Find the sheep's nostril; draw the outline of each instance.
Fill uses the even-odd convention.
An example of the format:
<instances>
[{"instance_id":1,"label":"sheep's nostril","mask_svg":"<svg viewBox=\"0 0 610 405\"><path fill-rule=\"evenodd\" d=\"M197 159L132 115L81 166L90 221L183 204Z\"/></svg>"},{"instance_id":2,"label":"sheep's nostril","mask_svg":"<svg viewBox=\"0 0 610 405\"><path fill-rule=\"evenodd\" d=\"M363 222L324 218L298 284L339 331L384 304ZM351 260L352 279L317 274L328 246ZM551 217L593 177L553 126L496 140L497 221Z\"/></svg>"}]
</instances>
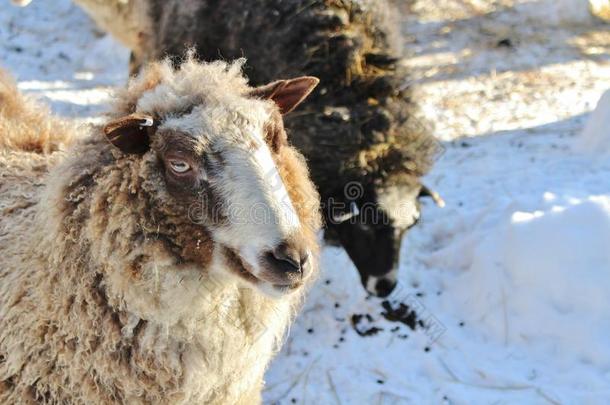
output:
<instances>
[{"instance_id":1,"label":"sheep's nostril","mask_svg":"<svg viewBox=\"0 0 610 405\"><path fill-rule=\"evenodd\" d=\"M372 294L378 297L386 297L391 294L397 285L397 282L393 274L388 274L388 275L379 277L373 276L365 276L363 279L363 283L367 291Z\"/></svg>"},{"instance_id":2,"label":"sheep's nostril","mask_svg":"<svg viewBox=\"0 0 610 405\"><path fill-rule=\"evenodd\" d=\"M284 272L291 272L300 271L303 263L307 260L306 256L301 257L301 256L297 250L285 244L281 244L273 250L267 256L277 269Z\"/></svg>"},{"instance_id":3,"label":"sheep's nostril","mask_svg":"<svg viewBox=\"0 0 610 405\"><path fill-rule=\"evenodd\" d=\"M394 280L386 279L384 278L380 278L382 279L378 280L375 287L376 291L376 295L379 297L386 297L392 293L392 292L395 288L397 284L398 283Z\"/></svg>"}]
</instances>

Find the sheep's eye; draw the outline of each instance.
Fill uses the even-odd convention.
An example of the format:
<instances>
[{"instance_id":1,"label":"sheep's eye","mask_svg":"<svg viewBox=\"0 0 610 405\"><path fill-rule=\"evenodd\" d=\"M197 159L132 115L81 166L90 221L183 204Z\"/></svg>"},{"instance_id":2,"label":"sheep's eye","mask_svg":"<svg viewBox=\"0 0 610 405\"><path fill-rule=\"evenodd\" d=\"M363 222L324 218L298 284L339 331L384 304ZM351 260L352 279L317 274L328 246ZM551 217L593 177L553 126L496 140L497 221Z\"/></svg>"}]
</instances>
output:
<instances>
[{"instance_id":1,"label":"sheep's eye","mask_svg":"<svg viewBox=\"0 0 610 405\"><path fill-rule=\"evenodd\" d=\"M191 168L189 164L184 161L178 160L171 160L168 162L171 169L175 172L179 174L182 174L187 172L192 169Z\"/></svg>"}]
</instances>

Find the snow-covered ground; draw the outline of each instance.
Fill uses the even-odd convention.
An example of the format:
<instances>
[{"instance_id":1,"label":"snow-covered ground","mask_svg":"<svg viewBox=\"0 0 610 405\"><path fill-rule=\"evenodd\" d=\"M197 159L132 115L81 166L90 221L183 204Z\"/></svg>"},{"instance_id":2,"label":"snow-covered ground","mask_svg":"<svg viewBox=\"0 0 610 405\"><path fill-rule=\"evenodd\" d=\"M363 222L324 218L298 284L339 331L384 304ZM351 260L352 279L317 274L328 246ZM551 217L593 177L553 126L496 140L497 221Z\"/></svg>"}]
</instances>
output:
<instances>
[{"instance_id":1,"label":"snow-covered ground","mask_svg":"<svg viewBox=\"0 0 610 405\"><path fill-rule=\"evenodd\" d=\"M363 404L484 404L491 403L610 404L610 152L610 118L602 113L580 134L602 93L610 87L610 27L587 16L584 0L444 0L438 1L412 0L403 4L405 47L424 113L435 123L446 150L426 180L448 203L443 210L426 201L422 220L403 242L399 288L385 304L379 299L367 297L348 258L342 250L330 247L323 250L323 272L280 353L268 372L265 400L270 403ZM35 1L25 9L11 7L7 0L0 8L0 64L15 74L23 90L45 98L57 113L87 121L105 109L109 89L126 81L128 52L96 29L86 16L66 0L55 0L52 8L45 1ZM609 96L600 110L610 111Z\"/></svg>"}]
</instances>

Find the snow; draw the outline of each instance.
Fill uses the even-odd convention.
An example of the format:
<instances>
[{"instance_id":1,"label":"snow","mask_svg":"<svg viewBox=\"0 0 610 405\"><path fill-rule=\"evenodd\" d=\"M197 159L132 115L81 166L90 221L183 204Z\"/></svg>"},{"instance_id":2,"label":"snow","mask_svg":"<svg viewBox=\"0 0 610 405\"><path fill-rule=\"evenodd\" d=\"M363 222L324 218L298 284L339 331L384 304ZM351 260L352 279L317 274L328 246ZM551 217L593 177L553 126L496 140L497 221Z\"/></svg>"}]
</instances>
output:
<instances>
[{"instance_id":1,"label":"snow","mask_svg":"<svg viewBox=\"0 0 610 405\"><path fill-rule=\"evenodd\" d=\"M594 154L604 154L610 152L610 90L607 90L600 99L595 109L592 113L583 131L577 144L577 150L587 153Z\"/></svg>"},{"instance_id":2,"label":"snow","mask_svg":"<svg viewBox=\"0 0 610 405\"><path fill-rule=\"evenodd\" d=\"M100 32L81 10L66 0L54 1L51 8L47 2L37 0L22 8L3 3L0 13L0 66L12 73L18 81L21 89L40 98L50 104L53 110L60 115L74 117L83 122L92 121L91 117L97 116L105 110L112 87L127 81L129 51Z\"/></svg>"},{"instance_id":3,"label":"snow","mask_svg":"<svg viewBox=\"0 0 610 405\"><path fill-rule=\"evenodd\" d=\"M589 10L589 5L588 1L578 0L538 0L528 2L518 5L515 9L518 13L529 19L545 24L557 25L562 23L577 24L591 24L593 17Z\"/></svg>"},{"instance_id":4,"label":"snow","mask_svg":"<svg viewBox=\"0 0 610 405\"><path fill-rule=\"evenodd\" d=\"M582 14L582 1L443 0L436 2L416 0L405 3L405 47L424 114L435 123L445 151L425 180L447 203L442 209L425 200L422 219L403 241L398 287L383 308L382 300L366 296L351 262L340 248L327 247L323 249L322 274L309 296L282 349L267 373L264 397L266 403L377 404L476 404L499 403L568 404L576 403L603 404L610 402L610 259L610 172L609 95L600 95L610 87L610 34L607 26ZM56 113L89 122L105 110L109 90L127 79L128 51L97 30L86 16L67 0L56 0L52 8L37 0L24 8L4 6L0 15L0 63L17 77L21 89L48 101ZM400 302L416 312L405 323L394 322Z\"/></svg>"},{"instance_id":5,"label":"snow","mask_svg":"<svg viewBox=\"0 0 610 405\"><path fill-rule=\"evenodd\" d=\"M610 329L610 302L607 298L610 275L607 267L610 262L610 250L606 249L610 236L610 196L590 196L583 200L566 195L560 197L548 192L536 201L513 204L505 209L500 220L490 226L480 225L475 227L469 236L478 241L456 249L454 245L442 260L449 263L463 262L465 271L453 281L451 294L445 296L443 300L447 306L457 304L458 313L467 313L492 340L508 342L516 346L536 347L535 351L552 357L562 357L570 365L580 361L602 368L610 367L610 346L607 341L607 334Z\"/></svg>"}]
</instances>

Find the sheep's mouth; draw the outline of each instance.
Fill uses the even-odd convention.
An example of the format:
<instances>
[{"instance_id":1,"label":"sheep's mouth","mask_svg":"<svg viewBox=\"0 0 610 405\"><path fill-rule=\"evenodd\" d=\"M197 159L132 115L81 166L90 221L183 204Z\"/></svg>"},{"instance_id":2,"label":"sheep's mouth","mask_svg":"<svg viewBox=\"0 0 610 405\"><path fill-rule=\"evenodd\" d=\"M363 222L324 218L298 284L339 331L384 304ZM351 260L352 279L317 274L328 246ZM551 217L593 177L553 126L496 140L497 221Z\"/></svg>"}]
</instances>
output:
<instances>
[{"instance_id":1,"label":"sheep's mouth","mask_svg":"<svg viewBox=\"0 0 610 405\"><path fill-rule=\"evenodd\" d=\"M264 278L256 275L252 266L236 252L234 250L227 248L226 253L227 260L229 264L229 268L241 278L255 285L262 287L268 287L263 289L267 292L269 285L276 293L290 293L300 288L303 284L303 280L284 280L279 277L268 275L273 272L263 270L262 274L269 276Z\"/></svg>"}]
</instances>

